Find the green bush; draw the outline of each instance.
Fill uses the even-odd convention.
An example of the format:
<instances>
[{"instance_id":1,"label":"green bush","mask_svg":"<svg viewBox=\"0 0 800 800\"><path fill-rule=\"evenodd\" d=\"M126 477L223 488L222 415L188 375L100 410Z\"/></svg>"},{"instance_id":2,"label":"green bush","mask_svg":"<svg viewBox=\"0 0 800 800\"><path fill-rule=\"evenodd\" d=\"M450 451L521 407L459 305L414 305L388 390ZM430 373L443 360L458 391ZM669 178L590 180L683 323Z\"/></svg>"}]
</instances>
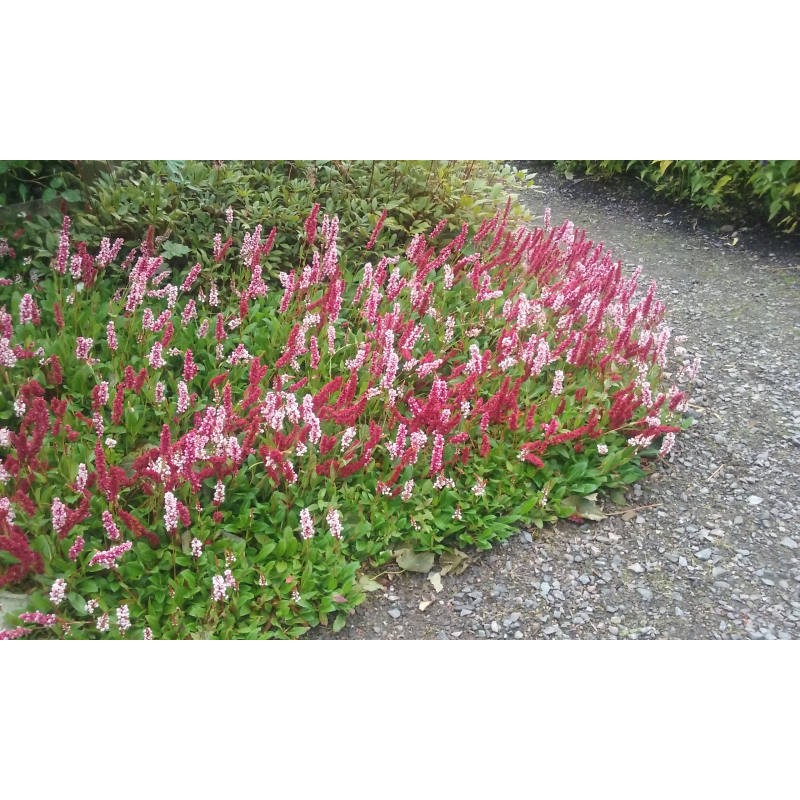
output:
<instances>
[{"instance_id":1,"label":"green bush","mask_svg":"<svg viewBox=\"0 0 800 800\"><path fill-rule=\"evenodd\" d=\"M60 198L70 202L80 201L80 179L75 175L76 167L75 162L59 161L0 160L0 207L42 199L46 202Z\"/></svg>"},{"instance_id":2,"label":"green bush","mask_svg":"<svg viewBox=\"0 0 800 800\"><path fill-rule=\"evenodd\" d=\"M660 161L566 161L556 162L560 171L602 176L632 173L670 199L689 202L699 208L717 214L749 215L766 221L780 230L790 233L796 231L800 218L800 161Z\"/></svg>"},{"instance_id":3,"label":"green bush","mask_svg":"<svg viewBox=\"0 0 800 800\"><path fill-rule=\"evenodd\" d=\"M531 217L516 201L516 191L530 185L530 177L499 162L461 161L234 161L228 162L152 161L148 162L122 162L101 173L88 188L89 211L74 213L75 223L91 239L122 237L129 248L141 241L148 226L152 226L156 242L165 244L165 256L176 269L188 266L188 253L207 252L209 231L221 229L224 238L239 236L259 223L278 228L268 269L274 273L293 268L296 255L293 236L315 202L320 204L320 213L336 214L340 220L342 261L349 266L364 243L352 237L373 226L385 209L387 215L383 241L385 253L399 249L400 243L450 217L444 232L455 235L461 222L476 222L509 193L515 197L513 216L519 220ZM235 210L232 224L227 224L225 211L229 206Z\"/></svg>"}]
</instances>

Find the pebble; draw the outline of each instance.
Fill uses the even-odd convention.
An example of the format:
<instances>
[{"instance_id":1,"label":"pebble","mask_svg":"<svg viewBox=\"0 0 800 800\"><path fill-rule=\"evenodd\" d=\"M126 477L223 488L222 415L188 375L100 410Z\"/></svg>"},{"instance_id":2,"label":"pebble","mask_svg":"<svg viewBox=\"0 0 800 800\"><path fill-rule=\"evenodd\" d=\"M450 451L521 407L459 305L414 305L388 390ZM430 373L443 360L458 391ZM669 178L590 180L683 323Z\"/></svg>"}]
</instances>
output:
<instances>
[{"instance_id":1,"label":"pebble","mask_svg":"<svg viewBox=\"0 0 800 800\"><path fill-rule=\"evenodd\" d=\"M751 505L757 505L763 502L763 498L757 495L751 495L747 497L747 503Z\"/></svg>"},{"instance_id":2,"label":"pebble","mask_svg":"<svg viewBox=\"0 0 800 800\"><path fill-rule=\"evenodd\" d=\"M712 551L709 547L699 551L695 554L698 559L703 560L707 560L712 556Z\"/></svg>"},{"instance_id":3,"label":"pebble","mask_svg":"<svg viewBox=\"0 0 800 800\"><path fill-rule=\"evenodd\" d=\"M646 570L640 563L636 562L636 563L629 565L628 569L638 574L642 573Z\"/></svg>"},{"instance_id":4,"label":"pebble","mask_svg":"<svg viewBox=\"0 0 800 800\"><path fill-rule=\"evenodd\" d=\"M388 613L392 618L397 619L401 616L402 611L398 608L395 607L388 610Z\"/></svg>"},{"instance_id":5,"label":"pebble","mask_svg":"<svg viewBox=\"0 0 800 800\"><path fill-rule=\"evenodd\" d=\"M789 537L784 537L780 542L781 545L790 549L795 549L799 546L796 541Z\"/></svg>"}]
</instances>

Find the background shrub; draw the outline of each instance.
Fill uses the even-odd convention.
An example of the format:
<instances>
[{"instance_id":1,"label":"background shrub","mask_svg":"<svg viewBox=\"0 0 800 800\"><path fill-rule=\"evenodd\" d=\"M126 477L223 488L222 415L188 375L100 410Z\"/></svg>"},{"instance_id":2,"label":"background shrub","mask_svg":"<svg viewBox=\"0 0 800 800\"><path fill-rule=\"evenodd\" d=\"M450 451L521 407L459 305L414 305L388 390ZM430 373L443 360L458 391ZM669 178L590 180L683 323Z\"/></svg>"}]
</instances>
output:
<instances>
[{"instance_id":1,"label":"background shrub","mask_svg":"<svg viewBox=\"0 0 800 800\"><path fill-rule=\"evenodd\" d=\"M693 205L708 212L732 214L738 217L745 215L768 222L780 230L790 233L796 231L800 217L800 161L684 161L663 160L659 161L561 161L556 164L561 171L600 176L631 173L670 199L689 202Z\"/></svg>"}]
</instances>

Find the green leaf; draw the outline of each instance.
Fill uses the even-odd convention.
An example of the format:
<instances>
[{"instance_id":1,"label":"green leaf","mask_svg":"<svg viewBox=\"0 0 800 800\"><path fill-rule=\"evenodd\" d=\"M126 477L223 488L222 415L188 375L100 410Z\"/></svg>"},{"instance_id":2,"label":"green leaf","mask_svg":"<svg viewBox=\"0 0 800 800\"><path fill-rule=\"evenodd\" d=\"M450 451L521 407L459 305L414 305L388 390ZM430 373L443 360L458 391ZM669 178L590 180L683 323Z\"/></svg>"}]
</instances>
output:
<instances>
[{"instance_id":1,"label":"green leaf","mask_svg":"<svg viewBox=\"0 0 800 800\"><path fill-rule=\"evenodd\" d=\"M85 598L76 592L69 592L67 595L67 599L69 603L76 612L82 615L86 613L86 602Z\"/></svg>"},{"instance_id":2,"label":"green leaf","mask_svg":"<svg viewBox=\"0 0 800 800\"><path fill-rule=\"evenodd\" d=\"M20 563L20 559L19 559L9 552L5 550L0 549L0 564L7 565L11 565L15 564Z\"/></svg>"},{"instance_id":3,"label":"green leaf","mask_svg":"<svg viewBox=\"0 0 800 800\"><path fill-rule=\"evenodd\" d=\"M361 589L366 592L371 592L383 589L383 587L379 583L365 575L362 575L357 582Z\"/></svg>"},{"instance_id":4,"label":"green leaf","mask_svg":"<svg viewBox=\"0 0 800 800\"><path fill-rule=\"evenodd\" d=\"M604 519L606 516L601 510L596 501L598 495L594 494L590 494L585 496L572 495L564 499L566 505L574 506L576 514L586 519L597 521Z\"/></svg>"},{"instance_id":5,"label":"green leaf","mask_svg":"<svg viewBox=\"0 0 800 800\"><path fill-rule=\"evenodd\" d=\"M412 547L403 547L392 552L397 562L398 566L407 571L428 573L433 565L435 557L433 552L416 553Z\"/></svg>"}]
</instances>

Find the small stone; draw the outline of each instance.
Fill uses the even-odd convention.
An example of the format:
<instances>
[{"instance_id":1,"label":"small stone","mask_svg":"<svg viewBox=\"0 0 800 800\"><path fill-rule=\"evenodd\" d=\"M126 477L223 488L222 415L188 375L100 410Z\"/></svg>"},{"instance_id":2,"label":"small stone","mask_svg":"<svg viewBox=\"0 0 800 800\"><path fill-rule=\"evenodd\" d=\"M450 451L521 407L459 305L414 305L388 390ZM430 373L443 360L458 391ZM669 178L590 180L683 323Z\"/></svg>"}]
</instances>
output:
<instances>
[{"instance_id":1,"label":"small stone","mask_svg":"<svg viewBox=\"0 0 800 800\"><path fill-rule=\"evenodd\" d=\"M747 503L754 506L759 504L763 502L763 498L759 496L755 495L751 495L747 497Z\"/></svg>"},{"instance_id":2,"label":"small stone","mask_svg":"<svg viewBox=\"0 0 800 800\"><path fill-rule=\"evenodd\" d=\"M555 634L559 629L557 625L551 625L546 628L542 631L543 633L544 634L549 636Z\"/></svg>"},{"instance_id":3,"label":"small stone","mask_svg":"<svg viewBox=\"0 0 800 800\"><path fill-rule=\"evenodd\" d=\"M638 574L642 573L646 570L640 563L636 562L636 563L629 565L628 569Z\"/></svg>"},{"instance_id":4,"label":"small stone","mask_svg":"<svg viewBox=\"0 0 800 800\"><path fill-rule=\"evenodd\" d=\"M398 619L401 615L401 613L402 613L400 609L395 607L388 610L388 614L394 619Z\"/></svg>"},{"instance_id":5,"label":"small stone","mask_svg":"<svg viewBox=\"0 0 800 800\"><path fill-rule=\"evenodd\" d=\"M741 525L744 521L742 516L736 515L733 520L733 525Z\"/></svg>"},{"instance_id":6,"label":"small stone","mask_svg":"<svg viewBox=\"0 0 800 800\"><path fill-rule=\"evenodd\" d=\"M798 545L796 541L789 537L784 537L780 542L780 544L788 548L793 549L797 549Z\"/></svg>"},{"instance_id":7,"label":"small stone","mask_svg":"<svg viewBox=\"0 0 800 800\"><path fill-rule=\"evenodd\" d=\"M678 606L675 606L675 614L678 616L685 616L685 612Z\"/></svg>"},{"instance_id":8,"label":"small stone","mask_svg":"<svg viewBox=\"0 0 800 800\"><path fill-rule=\"evenodd\" d=\"M584 574L583 574L578 579L581 584L586 585L590 583L590 579L588 575Z\"/></svg>"},{"instance_id":9,"label":"small stone","mask_svg":"<svg viewBox=\"0 0 800 800\"><path fill-rule=\"evenodd\" d=\"M473 610L465 607L461 609L460 616L464 617L473 614Z\"/></svg>"},{"instance_id":10,"label":"small stone","mask_svg":"<svg viewBox=\"0 0 800 800\"><path fill-rule=\"evenodd\" d=\"M771 579L767 578L761 578L762 583L767 586L774 586L775 582Z\"/></svg>"},{"instance_id":11,"label":"small stone","mask_svg":"<svg viewBox=\"0 0 800 800\"><path fill-rule=\"evenodd\" d=\"M499 624L495 621L492 621L490 625L491 630L495 633L499 633L500 632L500 628Z\"/></svg>"},{"instance_id":12,"label":"small stone","mask_svg":"<svg viewBox=\"0 0 800 800\"><path fill-rule=\"evenodd\" d=\"M712 556L712 551L709 547L699 551L695 554L698 559L703 560L707 560Z\"/></svg>"},{"instance_id":13,"label":"small stone","mask_svg":"<svg viewBox=\"0 0 800 800\"><path fill-rule=\"evenodd\" d=\"M653 594L651 590L647 588L640 587L636 589L645 601L649 601L652 600Z\"/></svg>"},{"instance_id":14,"label":"small stone","mask_svg":"<svg viewBox=\"0 0 800 800\"><path fill-rule=\"evenodd\" d=\"M716 566L712 569L712 577L717 578L724 574L726 571L724 567Z\"/></svg>"},{"instance_id":15,"label":"small stone","mask_svg":"<svg viewBox=\"0 0 800 800\"><path fill-rule=\"evenodd\" d=\"M524 638L524 636L522 632L518 630L514 632L514 638L516 639L520 639Z\"/></svg>"},{"instance_id":16,"label":"small stone","mask_svg":"<svg viewBox=\"0 0 800 800\"><path fill-rule=\"evenodd\" d=\"M688 562L687 560L684 556L680 556L678 560L678 562L679 566L684 567L688 566Z\"/></svg>"},{"instance_id":17,"label":"small stone","mask_svg":"<svg viewBox=\"0 0 800 800\"><path fill-rule=\"evenodd\" d=\"M543 581L540 585L540 590L543 596L547 597L551 589L550 583Z\"/></svg>"}]
</instances>

